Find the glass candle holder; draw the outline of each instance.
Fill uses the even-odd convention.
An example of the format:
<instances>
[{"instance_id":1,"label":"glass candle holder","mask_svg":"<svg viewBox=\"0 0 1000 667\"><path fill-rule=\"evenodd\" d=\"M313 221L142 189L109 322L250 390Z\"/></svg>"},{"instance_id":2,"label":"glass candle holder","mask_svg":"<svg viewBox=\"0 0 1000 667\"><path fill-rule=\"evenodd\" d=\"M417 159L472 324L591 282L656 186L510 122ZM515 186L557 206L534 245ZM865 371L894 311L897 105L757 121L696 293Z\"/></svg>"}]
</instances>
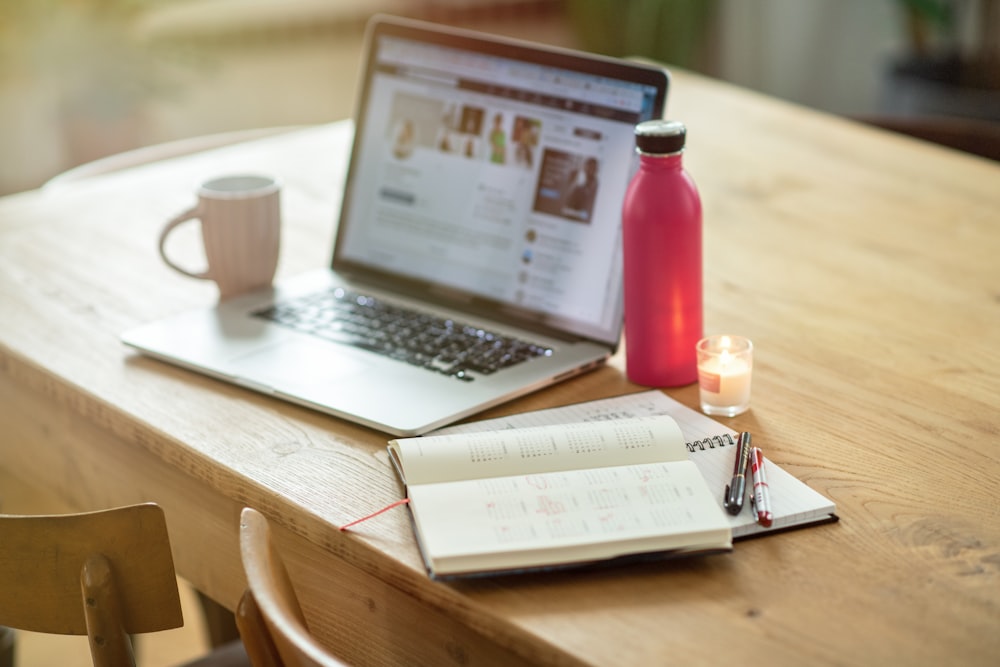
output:
<instances>
[{"instance_id":1,"label":"glass candle holder","mask_svg":"<svg viewBox=\"0 0 1000 667\"><path fill-rule=\"evenodd\" d=\"M717 335L701 339L696 346L701 411L709 415L726 416L730 417L743 413L749 408L750 402L753 353L753 343L745 337L733 335Z\"/></svg>"}]
</instances>

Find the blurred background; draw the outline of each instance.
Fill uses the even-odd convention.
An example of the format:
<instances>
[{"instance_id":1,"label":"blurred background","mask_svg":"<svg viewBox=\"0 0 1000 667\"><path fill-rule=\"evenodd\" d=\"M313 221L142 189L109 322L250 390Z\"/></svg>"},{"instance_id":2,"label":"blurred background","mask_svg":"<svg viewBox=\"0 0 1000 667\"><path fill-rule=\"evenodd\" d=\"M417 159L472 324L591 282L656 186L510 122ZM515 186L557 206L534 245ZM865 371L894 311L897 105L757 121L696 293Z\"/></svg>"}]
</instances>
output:
<instances>
[{"instance_id":1,"label":"blurred background","mask_svg":"<svg viewBox=\"0 0 1000 667\"><path fill-rule=\"evenodd\" d=\"M1000 152L1000 0L0 0L0 195L34 188L71 167L137 147L244 130L323 123L351 116L365 20L374 13L387 12L614 55L650 57L815 108L923 136L986 155Z\"/></svg>"}]
</instances>

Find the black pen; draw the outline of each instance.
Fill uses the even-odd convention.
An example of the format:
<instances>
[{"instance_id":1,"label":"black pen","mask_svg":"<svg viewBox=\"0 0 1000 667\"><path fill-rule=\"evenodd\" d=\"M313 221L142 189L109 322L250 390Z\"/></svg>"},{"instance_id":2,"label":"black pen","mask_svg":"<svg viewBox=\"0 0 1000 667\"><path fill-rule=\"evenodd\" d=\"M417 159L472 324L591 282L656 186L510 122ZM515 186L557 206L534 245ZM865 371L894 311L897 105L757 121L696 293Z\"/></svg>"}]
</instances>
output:
<instances>
[{"instance_id":1,"label":"black pen","mask_svg":"<svg viewBox=\"0 0 1000 667\"><path fill-rule=\"evenodd\" d=\"M736 515L742 511L746 488L746 473L750 458L751 446L751 436L749 432L742 432L738 440L732 480L726 487L724 493L723 505L730 514Z\"/></svg>"}]
</instances>

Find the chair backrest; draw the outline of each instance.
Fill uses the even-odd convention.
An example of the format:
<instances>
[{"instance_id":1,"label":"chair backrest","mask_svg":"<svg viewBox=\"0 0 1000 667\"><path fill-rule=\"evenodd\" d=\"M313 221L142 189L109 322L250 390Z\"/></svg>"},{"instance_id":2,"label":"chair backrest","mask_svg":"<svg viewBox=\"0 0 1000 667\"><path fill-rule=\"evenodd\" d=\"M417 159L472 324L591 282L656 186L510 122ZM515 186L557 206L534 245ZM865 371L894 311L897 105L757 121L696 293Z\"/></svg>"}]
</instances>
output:
<instances>
[{"instance_id":1,"label":"chair backrest","mask_svg":"<svg viewBox=\"0 0 1000 667\"><path fill-rule=\"evenodd\" d=\"M177 628L184 624L164 513L159 506L150 503L80 514L29 516L0 515L0 625L41 633L88 635L95 666L135 664L128 635Z\"/></svg>"},{"instance_id":2,"label":"chair backrest","mask_svg":"<svg viewBox=\"0 0 1000 667\"><path fill-rule=\"evenodd\" d=\"M244 508L241 515L240 540L242 560L249 587L240 602L236 615L238 628L253 667L345 667L345 663L336 658L311 635L283 561L273 542L269 525L265 517L254 509Z\"/></svg>"}]
</instances>

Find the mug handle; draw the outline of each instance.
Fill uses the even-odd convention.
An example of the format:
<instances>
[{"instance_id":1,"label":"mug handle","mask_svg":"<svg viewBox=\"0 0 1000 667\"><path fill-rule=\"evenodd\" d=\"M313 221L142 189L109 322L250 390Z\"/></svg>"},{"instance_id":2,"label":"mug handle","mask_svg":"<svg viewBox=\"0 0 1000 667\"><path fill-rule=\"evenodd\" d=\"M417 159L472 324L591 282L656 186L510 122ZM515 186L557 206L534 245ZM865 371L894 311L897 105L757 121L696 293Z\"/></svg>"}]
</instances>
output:
<instances>
[{"instance_id":1,"label":"mug handle","mask_svg":"<svg viewBox=\"0 0 1000 667\"><path fill-rule=\"evenodd\" d=\"M180 266L171 260L167 255L165 249L166 239L170 232L180 224L187 221L197 219L199 215L199 207L195 206L172 219L168 222L160 233L159 242L159 253L164 262L171 268L183 274L194 278L203 279L209 279L210 277L208 268L200 272L192 272Z\"/></svg>"}]
</instances>

